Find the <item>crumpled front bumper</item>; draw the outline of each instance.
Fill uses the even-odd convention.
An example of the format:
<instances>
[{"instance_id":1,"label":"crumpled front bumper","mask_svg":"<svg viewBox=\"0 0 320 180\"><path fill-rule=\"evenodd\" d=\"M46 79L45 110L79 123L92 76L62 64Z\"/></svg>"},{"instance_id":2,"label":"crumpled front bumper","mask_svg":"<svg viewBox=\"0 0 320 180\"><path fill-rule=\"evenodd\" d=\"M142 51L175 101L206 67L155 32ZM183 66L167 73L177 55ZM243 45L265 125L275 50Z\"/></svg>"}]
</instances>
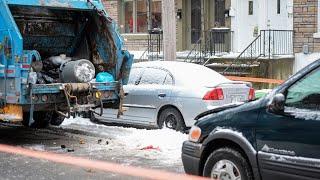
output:
<instances>
[{"instance_id":1,"label":"crumpled front bumper","mask_svg":"<svg viewBox=\"0 0 320 180\"><path fill-rule=\"evenodd\" d=\"M200 159L202 151L202 145L197 143L194 143L189 141L185 141L183 144L182 151L182 160L185 172L188 174L197 175L202 175L201 171L200 170Z\"/></svg>"}]
</instances>

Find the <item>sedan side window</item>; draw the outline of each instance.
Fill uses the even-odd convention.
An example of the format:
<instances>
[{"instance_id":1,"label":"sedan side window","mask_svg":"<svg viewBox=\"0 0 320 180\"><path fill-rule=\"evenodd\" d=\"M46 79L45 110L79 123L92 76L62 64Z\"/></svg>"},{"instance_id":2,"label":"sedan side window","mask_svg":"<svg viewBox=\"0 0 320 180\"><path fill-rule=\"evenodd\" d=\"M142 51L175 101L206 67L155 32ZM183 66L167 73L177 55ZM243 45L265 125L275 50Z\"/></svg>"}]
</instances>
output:
<instances>
[{"instance_id":1,"label":"sedan side window","mask_svg":"<svg viewBox=\"0 0 320 180\"><path fill-rule=\"evenodd\" d=\"M160 69L152 68L146 68L144 72L140 81L140 84L157 84L162 85L164 83L167 73L166 71Z\"/></svg>"},{"instance_id":2,"label":"sedan side window","mask_svg":"<svg viewBox=\"0 0 320 180\"><path fill-rule=\"evenodd\" d=\"M143 68L132 68L130 72L128 84L134 85L139 82L139 78L141 77L141 74L143 70Z\"/></svg>"},{"instance_id":3,"label":"sedan side window","mask_svg":"<svg viewBox=\"0 0 320 180\"><path fill-rule=\"evenodd\" d=\"M319 111L320 109L320 68L318 68L312 72L302 79L297 82L287 90L286 107L314 110Z\"/></svg>"},{"instance_id":4,"label":"sedan side window","mask_svg":"<svg viewBox=\"0 0 320 180\"><path fill-rule=\"evenodd\" d=\"M164 85L173 85L173 77L168 73L167 73L164 83Z\"/></svg>"}]
</instances>

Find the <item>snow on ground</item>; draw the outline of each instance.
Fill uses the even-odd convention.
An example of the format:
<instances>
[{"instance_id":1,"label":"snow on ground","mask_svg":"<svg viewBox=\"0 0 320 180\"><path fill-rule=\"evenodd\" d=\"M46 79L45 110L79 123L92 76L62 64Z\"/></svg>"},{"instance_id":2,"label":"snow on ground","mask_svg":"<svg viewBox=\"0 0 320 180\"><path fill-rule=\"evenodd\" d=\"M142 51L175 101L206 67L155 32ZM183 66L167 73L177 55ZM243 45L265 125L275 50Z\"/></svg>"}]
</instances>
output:
<instances>
[{"instance_id":1,"label":"snow on ground","mask_svg":"<svg viewBox=\"0 0 320 180\"><path fill-rule=\"evenodd\" d=\"M146 52L144 51L129 51L131 52L129 53L134 55L134 59L139 59L143 57L144 56L146 56Z\"/></svg>"},{"instance_id":2,"label":"snow on ground","mask_svg":"<svg viewBox=\"0 0 320 180\"><path fill-rule=\"evenodd\" d=\"M104 135L110 136L114 142L118 142L111 145L116 146L122 146L115 149L122 148L131 151L135 151L134 156L141 157L151 159L161 159L161 161L165 161L167 163L174 163L181 162L181 150L183 142L187 139L188 135L173 130L167 129L147 130L145 129L127 128L115 126L108 126L97 124L90 122L90 120L82 118L71 118L64 121L62 125L63 128L69 128L75 125L81 125L81 127L87 127L90 132L95 132Z\"/></svg>"},{"instance_id":3,"label":"snow on ground","mask_svg":"<svg viewBox=\"0 0 320 180\"><path fill-rule=\"evenodd\" d=\"M62 126L67 126L73 124L83 125L87 125L91 126L89 125L93 126L92 125L96 126L96 124L91 122L89 119L82 118L78 117L74 118L70 117L72 118L67 119L64 121L63 122L61 125Z\"/></svg>"},{"instance_id":4,"label":"snow on ground","mask_svg":"<svg viewBox=\"0 0 320 180\"><path fill-rule=\"evenodd\" d=\"M131 128L130 130L133 134L123 136L119 136L123 140L125 144L127 144L130 149L134 149L139 150L137 156L144 156L149 154L153 154L155 158L159 158L160 155L163 159L169 161L180 161L182 144L187 139L187 135L169 129L153 130L139 130Z\"/></svg>"}]
</instances>

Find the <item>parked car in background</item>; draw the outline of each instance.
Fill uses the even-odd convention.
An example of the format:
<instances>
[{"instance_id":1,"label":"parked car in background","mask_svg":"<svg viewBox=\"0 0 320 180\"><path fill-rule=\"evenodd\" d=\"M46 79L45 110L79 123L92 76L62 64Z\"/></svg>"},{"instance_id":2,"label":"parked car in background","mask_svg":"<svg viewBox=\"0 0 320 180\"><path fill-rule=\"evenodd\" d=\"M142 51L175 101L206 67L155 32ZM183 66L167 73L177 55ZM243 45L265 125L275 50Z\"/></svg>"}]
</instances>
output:
<instances>
[{"instance_id":1,"label":"parked car in background","mask_svg":"<svg viewBox=\"0 0 320 180\"><path fill-rule=\"evenodd\" d=\"M128 85L124 86L125 95L124 106L126 110L123 115L118 120L117 116L118 110L105 109L104 114L100 117L96 117L99 121L112 122L136 125L148 126L162 128L164 125L175 130L182 131L196 123L194 119L199 113L206 111L215 107L230 103L252 100L254 97L254 91L250 83L231 81L218 73L206 67L200 65L189 63L169 61L154 61L150 62L135 63L131 71Z\"/></svg>"},{"instance_id":2,"label":"parked car in background","mask_svg":"<svg viewBox=\"0 0 320 180\"><path fill-rule=\"evenodd\" d=\"M189 141L184 142L182 150L182 158L184 166L186 172L190 174L205 176L215 179L235 179L239 180L268 179L286 180L291 179L320 179L320 80L320 59L299 72L263 98L253 102L235 105L230 105L211 110L200 115L195 119L199 119L191 129L189 135Z\"/></svg>"},{"instance_id":3,"label":"parked car in background","mask_svg":"<svg viewBox=\"0 0 320 180\"><path fill-rule=\"evenodd\" d=\"M272 91L272 89L263 89L259 90L256 90L255 93L255 98L258 99L262 98Z\"/></svg>"}]
</instances>

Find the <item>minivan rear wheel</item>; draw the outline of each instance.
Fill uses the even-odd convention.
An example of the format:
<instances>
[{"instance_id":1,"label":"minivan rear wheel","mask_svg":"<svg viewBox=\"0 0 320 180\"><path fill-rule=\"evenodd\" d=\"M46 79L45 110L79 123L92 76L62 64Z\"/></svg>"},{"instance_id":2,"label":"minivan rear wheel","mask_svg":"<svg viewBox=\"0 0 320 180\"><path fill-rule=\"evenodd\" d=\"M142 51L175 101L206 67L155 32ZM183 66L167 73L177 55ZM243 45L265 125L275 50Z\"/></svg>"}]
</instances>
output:
<instances>
[{"instance_id":1,"label":"minivan rear wheel","mask_svg":"<svg viewBox=\"0 0 320 180\"><path fill-rule=\"evenodd\" d=\"M163 128L164 124L165 126L166 127L170 129L173 129L177 131L184 131L185 127L184 121L182 116L180 112L177 109L170 107L165 109L160 113L159 118L159 128Z\"/></svg>"},{"instance_id":2,"label":"minivan rear wheel","mask_svg":"<svg viewBox=\"0 0 320 180\"><path fill-rule=\"evenodd\" d=\"M226 147L222 148L220 148L212 152L208 158L206 162L204 167L203 176L208 177L212 179L229 180L252 180L253 178L251 169L249 164L247 160L243 156L240 152L232 148Z\"/></svg>"}]
</instances>

